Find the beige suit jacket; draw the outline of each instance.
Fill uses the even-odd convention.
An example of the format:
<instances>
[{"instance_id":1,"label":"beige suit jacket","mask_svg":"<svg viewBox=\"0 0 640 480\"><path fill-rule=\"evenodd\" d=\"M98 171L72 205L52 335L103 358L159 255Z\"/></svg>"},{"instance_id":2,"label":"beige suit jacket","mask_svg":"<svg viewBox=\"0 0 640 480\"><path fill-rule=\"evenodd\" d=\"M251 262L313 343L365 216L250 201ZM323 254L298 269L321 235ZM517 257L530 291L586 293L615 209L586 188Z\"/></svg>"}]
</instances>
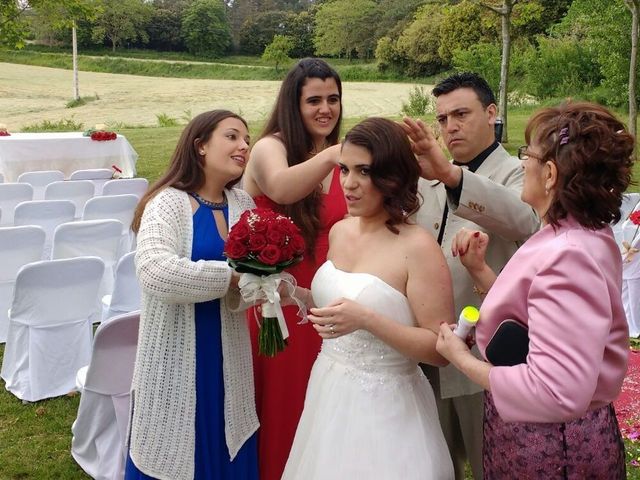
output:
<instances>
[{"instance_id":1,"label":"beige suit jacket","mask_svg":"<svg viewBox=\"0 0 640 480\"><path fill-rule=\"evenodd\" d=\"M451 242L455 235L462 227L484 231L491 237L485 259L489 265L497 274L521 244L539 229L539 219L531 207L520 200L523 183L523 172L521 161L510 155L500 144L485 160L474 174L463 166L462 190L459 203L455 205L446 193L444 185L440 182L420 179L419 190L425 200L417 215L417 222L438 238L444 207L448 203L448 216L442 241L442 248L452 274L456 316L467 305L480 306L482 298L473 291L473 282L458 258L451 255ZM470 381L453 366L439 368L441 398L448 398L480 392L480 387Z\"/></svg>"}]
</instances>

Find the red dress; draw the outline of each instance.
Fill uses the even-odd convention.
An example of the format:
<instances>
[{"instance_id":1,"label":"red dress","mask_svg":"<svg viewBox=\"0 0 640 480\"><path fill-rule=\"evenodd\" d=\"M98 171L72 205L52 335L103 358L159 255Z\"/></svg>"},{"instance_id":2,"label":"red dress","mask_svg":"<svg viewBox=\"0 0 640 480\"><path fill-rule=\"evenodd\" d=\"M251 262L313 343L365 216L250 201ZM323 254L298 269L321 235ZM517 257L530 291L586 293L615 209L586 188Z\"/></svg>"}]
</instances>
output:
<instances>
[{"instance_id":1,"label":"red dress","mask_svg":"<svg viewBox=\"0 0 640 480\"><path fill-rule=\"evenodd\" d=\"M311 370L321 346L321 339L310 323L298 325L297 306L288 306L283 308L289 332L288 347L272 358L257 355L257 345L258 328L252 310L248 315L253 350L257 413L260 421L260 428L258 432L258 456L261 480L280 480L293 442L298 422L302 412L307 385ZM320 210L321 229L316 240L314 259L307 255L302 262L287 270L294 276L299 286L309 289L316 270L327 260L329 231L334 224L344 218L347 212L344 198L339 179L340 170L336 166L328 194L323 195ZM258 207L267 207L277 211L280 207L265 196L259 196L254 199Z\"/></svg>"}]
</instances>

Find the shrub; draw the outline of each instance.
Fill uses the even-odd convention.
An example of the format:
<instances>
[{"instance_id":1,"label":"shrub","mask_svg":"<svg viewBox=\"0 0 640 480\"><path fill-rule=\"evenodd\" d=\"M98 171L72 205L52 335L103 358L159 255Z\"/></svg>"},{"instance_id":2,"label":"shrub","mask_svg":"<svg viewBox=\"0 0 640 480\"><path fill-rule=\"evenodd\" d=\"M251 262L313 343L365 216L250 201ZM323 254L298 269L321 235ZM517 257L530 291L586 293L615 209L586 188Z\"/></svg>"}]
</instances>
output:
<instances>
[{"instance_id":1,"label":"shrub","mask_svg":"<svg viewBox=\"0 0 640 480\"><path fill-rule=\"evenodd\" d=\"M178 120L172 117L171 117L165 113L159 113L161 114L156 114L156 117L158 122L158 126L161 127L173 127L178 125Z\"/></svg>"},{"instance_id":2,"label":"shrub","mask_svg":"<svg viewBox=\"0 0 640 480\"><path fill-rule=\"evenodd\" d=\"M24 126L21 130L23 132L56 132L79 131L83 131L84 127L83 123L76 122L72 115L72 118L64 119L65 118L55 121L45 120L41 122Z\"/></svg>"},{"instance_id":3,"label":"shrub","mask_svg":"<svg viewBox=\"0 0 640 480\"><path fill-rule=\"evenodd\" d=\"M409 95L409 100L407 103L403 102L401 111L405 115L411 117L423 117L435 110L435 103L431 94L422 86L414 86Z\"/></svg>"},{"instance_id":4,"label":"shrub","mask_svg":"<svg viewBox=\"0 0 640 480\"><path fill-rule=\"evenodd\" d=\"M529 58L527 64L528 74L525 81L526 90L535 96L541 98L574 96L592 90L596 86L600 84L601 76L597 62L595 57L581 45L579 41L569 38L556 39L552 38L540 38L537 53Z\"/></svg>"}]
</instances>

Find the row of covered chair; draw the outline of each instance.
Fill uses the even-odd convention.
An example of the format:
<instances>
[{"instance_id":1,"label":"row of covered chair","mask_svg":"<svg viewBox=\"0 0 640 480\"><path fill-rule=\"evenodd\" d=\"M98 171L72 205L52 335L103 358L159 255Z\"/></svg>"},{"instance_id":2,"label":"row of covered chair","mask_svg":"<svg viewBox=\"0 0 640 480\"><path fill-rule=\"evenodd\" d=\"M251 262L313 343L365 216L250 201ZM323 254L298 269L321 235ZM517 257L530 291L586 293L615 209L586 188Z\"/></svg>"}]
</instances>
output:
<instances>
[{"instance_id":1,"label":"row of covered chair","mask_svg":"<svg viewBox=\"0 0 640 480\"><path fill-rule=\"evenodd\" d=\"M76 389L76 378L78 370L89 363L91 355L92 325L100 307L97 301L105 263L97 257L74 257L76 258L33 262L22 267L17 276L8 314L7 338L0 375L6 383L5 388L21 400L34 401L66 394ZM103 323L108 324L114 317L140 309L138 281L131 282L124 273L117 282L120 286L115 289L109 305L105 305L108 317ZM129 259L121 261L124 270L128 269ZM124 293L124 298L116 299L116 295Z\"/></svg>"},{"instance_id":2,"label":"row of covered chair","mask_svg":"<svg viewBox=\"0 0 640 480\"><path fill-rule=\"evenodd\" d=\"M35 225L44 228L46 235L45 246L43 250L43 258L48 260L55 228L62 224L75 221L76 206L69 200L42 200L40 201L28 201L22 202L15 207L13 225L20 226ZM102 220L113 219L121 222L121 237L120 252L125 253L133 248L134 237L130 227L138 200L137 196L130 194L123 195L111 195L91 198L87 202L83 211L82 220Z\"/></svg>"},{"instance_id":3,"label":"row of covered chair","mask_svg":"<svg viewBox=\"0 0 640 480\"><path fill-rule=\"evenodd\" d=\"M85 256L97 256L103 261L104 271L98 291L99 297L115 294L118 270L122 261L127 259L126 267L121 274L126 272L127 286L131 295L139 295L138 290L132 286L137 285L133 268L133 251L121 257L122 224L117 220L93 220L65 223L56 227L53 238L50 258L55 260ZM0 342L6 341L9 318L7 312L12 300L12 292L21 268L25 265L42 260L47 236L42 227L30 225L26 226L0 228L0 262L3 266L0 275ZM99 322L104 315L98 310L91 320ZM111 310L118 310L117 304L123 300L117 300ZM96 304L100 301L96 297Z\"/></svg>"},{"instance_id":4,"label":"row of covered chair","mask_svg":"<svg viewBox=\"0 0 640 480\"><path fill-rule=\"evenodd\" d=\"M75 214L76 218L81 218L85 203L90 199L96 197L96 186L89 180L74 180L72 181L55 181L47 184L43 187L26 183L0 183L0 208L2 212L0 219L0 225L11 225L13 221L13 211L18 204L25 201L38 200L70 200L76 205ZM106 180L101 192L103 196L127 194L133 194L139 199L146 191L148 187L148 181L143 178L135 178L131 179ZM41 173L43 172L28 172L30 174Z\"/></svg>"}]
</instances>

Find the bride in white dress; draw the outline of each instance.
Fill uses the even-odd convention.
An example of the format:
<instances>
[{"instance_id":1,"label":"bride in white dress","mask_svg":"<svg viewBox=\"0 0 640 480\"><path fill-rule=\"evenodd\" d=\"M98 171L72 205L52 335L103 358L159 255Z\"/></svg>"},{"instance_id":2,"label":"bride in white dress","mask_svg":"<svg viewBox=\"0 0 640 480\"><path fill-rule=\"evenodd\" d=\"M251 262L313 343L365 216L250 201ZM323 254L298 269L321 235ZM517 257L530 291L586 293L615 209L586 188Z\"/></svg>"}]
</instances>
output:
<instances>
[{"instance_id":1,"label":"bride in white dress","mask_svg":"<svg viewBox=\"0 0 640 480\"><path fill-rule=\"evenodd\" d=\"M314 365L307 390L304 409L282 480L445 480L454 478L452 463L439 423L434 396L430 385L418 366L419 361L443 366L447 363L435 350L439 323L453 323L453 305L450 274L439 246L430 234L408 220L418 207L417 184L420 171L406 136L400 127L390 120L371 118L360 123L346 135L341 154L341 181L351 217L339 222L331 230L328 260L316 273L310 290L316 306L309 317L323 340L322 349Z\"/></svg>"}]
</instances>

